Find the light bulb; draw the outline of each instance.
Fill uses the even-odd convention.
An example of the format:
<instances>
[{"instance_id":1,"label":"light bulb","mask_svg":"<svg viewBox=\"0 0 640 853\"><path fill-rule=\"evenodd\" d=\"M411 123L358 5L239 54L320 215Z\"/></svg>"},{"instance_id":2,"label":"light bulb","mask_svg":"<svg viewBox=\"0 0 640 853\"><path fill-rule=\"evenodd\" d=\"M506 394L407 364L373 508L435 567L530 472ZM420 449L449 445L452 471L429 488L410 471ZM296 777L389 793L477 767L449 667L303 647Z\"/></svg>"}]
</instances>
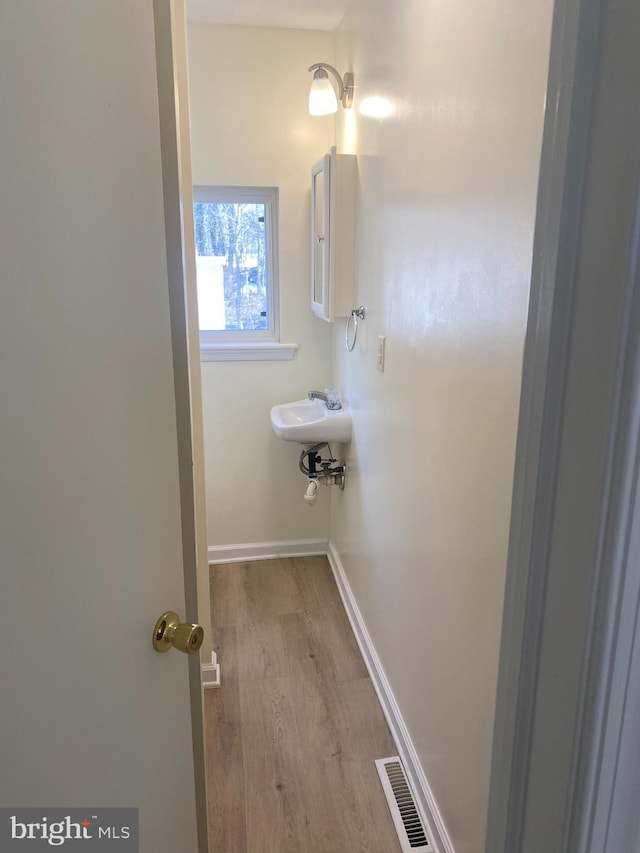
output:
<instances>
[{"instance_id":1,"label":"light bulb","mask_svg":"<svg viewBox=\"0 0 640 853\"><path fill-rule=\"evenodd\" d=\"M327 75L326 71L320 69L316 73L313 78L309 95L309 114L315 116L332 114L337 112L338 108L337 98L332 84Z\"/></svg>"}]
</instances>

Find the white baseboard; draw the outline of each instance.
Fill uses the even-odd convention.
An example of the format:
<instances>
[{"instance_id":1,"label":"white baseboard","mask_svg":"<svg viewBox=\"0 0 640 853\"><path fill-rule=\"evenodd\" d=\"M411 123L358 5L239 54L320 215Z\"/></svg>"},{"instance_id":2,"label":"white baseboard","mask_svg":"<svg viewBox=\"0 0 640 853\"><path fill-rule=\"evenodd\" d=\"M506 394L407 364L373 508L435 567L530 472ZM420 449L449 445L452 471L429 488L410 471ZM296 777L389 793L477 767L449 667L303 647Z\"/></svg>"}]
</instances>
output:
<instances>
[{"instance_id":1,"label":"white baseboard","mask_svg":"<svg viewBox=\"0 0 640 853\"><path fill-rule=\"evenodd\" d=\"M328 551L328 539L304 539L269 542L238 544L222 546L209 546L208 551L208 560L209 564L240 562L287 557L326 555Z\"/></svg>"},{"instance_id":2,"label":"white baseboard","mask_svg":"<svg viewBox=\"0 0 640 853\"><path fill-rule=\"evenodd\" d=\"M422 818L429 830L430 838L437 853L455 853L451 841L404 721L348 581L339 555L333 543L329 543L328 558L346 611L398 751L413 789Z\"/></svg>"}]
</instances>

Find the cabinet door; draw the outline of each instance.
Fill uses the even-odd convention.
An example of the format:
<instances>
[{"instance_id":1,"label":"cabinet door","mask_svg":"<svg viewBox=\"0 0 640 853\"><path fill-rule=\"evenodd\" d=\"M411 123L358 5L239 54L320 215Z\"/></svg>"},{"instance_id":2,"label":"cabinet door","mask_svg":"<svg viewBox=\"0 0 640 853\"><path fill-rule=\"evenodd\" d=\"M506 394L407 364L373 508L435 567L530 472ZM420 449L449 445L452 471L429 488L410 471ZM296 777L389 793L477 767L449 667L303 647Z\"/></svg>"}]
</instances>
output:
<instances>
[{"instance_id":1,"label":"cabinet door","mask_svg":"<svg viewBox=\"0 0 640 853\"><path fill-rule=\"evenodd\" d=\"M326 320L330 320L329 291L329 273L330 239L329 219L330 203L330 173L331 167L330 156L326 155L313 166L312 173L312 231L311 235L312 245L311 292L312 309L316 315Z\"/></svg>"}]
</instances>

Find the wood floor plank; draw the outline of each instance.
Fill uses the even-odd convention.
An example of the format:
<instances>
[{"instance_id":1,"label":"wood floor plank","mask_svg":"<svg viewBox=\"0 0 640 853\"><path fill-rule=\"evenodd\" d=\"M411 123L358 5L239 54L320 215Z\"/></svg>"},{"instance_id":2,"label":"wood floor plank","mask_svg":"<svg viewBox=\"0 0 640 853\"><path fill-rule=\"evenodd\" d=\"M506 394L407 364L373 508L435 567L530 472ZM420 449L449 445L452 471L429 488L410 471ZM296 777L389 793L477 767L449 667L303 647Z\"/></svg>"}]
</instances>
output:
<instances>
[{"instance_id":1,"label":"wood floor plank","mask_svg":"<svg viewBox=\"0 0 640 853\"><path fill-rule=\"evenodd\" d=\"M209 853L247 853L247 835L244 809L236 807L245 800L243 741L237 668L237 644L236 629L232 627L214 630L214 647L220 660L224 660L224 687L204 691L204 705L206 760L206 776L209 830Z\"/></svg>"},{"instance_id":2,"label":"wood floor plank","mask_svg":"<svg viewBox=\"0 0 640 853\"><path fill-rule=\"evenodd\" d=\"M307 659L294 680L296 715L299 739L311 772L302 775L300 781L305 803L309 804L310 833L317 839L330 815L332 825L329 837L325 836L320 850L324 853L342 849L355 853L390 853L400 850L374 764L376 758L395 754L395 748L369 678L348 682L339 682L326 673L316 660Z\"/></svg>"},{"instance_id":3,"label":"wood floor plank","mask_svg":"<svg viewBox=\"0 0 640 853\"><path fill-rule=\"evenodd\" d=\"M333 712L341 741L348 756L373 762L378 758L394 755L397 751L389 730L370 678L367 677L347 682L337 681L330 685L333 691Z\"/></svg>"},{"instance_id":4,"label":"wood floor plank","mask_svg":"<svg viewBox=\"0 0 640 853\"><path fill-rule=\"evenodd\" d=\"M240 622L245 618L254 621L258 621L285 613L292 612L299 612L304 608L298 585L294 574L288 560L284 559L257 561L246 566L245 587L247 598L246 614L240 614Z\"/></svg>"},{"instance_id":5,"label":"wood floor plank","mask_svg":"<svg viewBox=\"0 0 640 853\"><path fill-rule=\"evenodd\" d=\"M246 622L238 625L237 630L239 644L238 659L239 680L245 682L285 677L290 674L290 666L285 641L277 617L272 620L263 620L259 622Z\"/></svg>"},{"instance_id":6,"label":"wood floor plank","mask_svg":"<svg viewBox=\"0 0 640 853\"><path fill-rule=\"evenodd\" d=\"M397 752L352 633L327 560L323 557L283 559L218 567L212 574L212 602L218 601L213 614L234 625L218 632L223 682L217 693L230 692L226 700L210 703L205 711L215 716L207 721L208 773L213 790L225 801L217 806L216 820L231 816L231 828L225 837L218 827L209 853L380 853L399 853L399 846L373 760ZM221 784L213 779L216 766L234 781ZM241 772L228 766L230 761L241 762ZM237 724L240 729L241 747L237 743Z\"/></svg>"},{"instance_id":7,"label":"wood floor plank","mask_svg":"<svg viewBox=\"0 0 640 853\"><path fill-rule=\"evenodd\" d=\"M326 557L298 559L295 565L297 581L299 585L309 632L317 652L322 654L322 659L337 680L348 680L367 677L368 673L352 631L330 568Z\"/></svg>"},{"instance_id":8,"label":"wood floor plank","mask_svg":"<svg viewBox=\"0 0 640 853\"><path fill-rule=\"evenodd\" d=\"M243 734L245 745L243 754L246 783L245 800L248 846L251 853L293 853L312 849L309 835L304 802L301 796L299 781L300 774L298 741L291 686L286 678L241 683L240 689L241 706L245 727Z\"/></svg>"},{"instance_id":9,"label":"wood floor plank","mask_svg":"<svg viewBox=\"0 0 640 853\"><path fill-rule=\"evenodd\" d=\"M348 796L339 797L340 788L332 787L335 811L342 809L344 815L343 819L349 831L348 846L341 848L356 853L401 853L400 843L396 834L375 766L371 761L342 759L339 770L343 791L350 791ZM331 853L329 848L322 853Z\"/></svg>"},{"instance_id":10,"label":"wood floor plank","mask_svg":"<svg viewBox=\"0 0 640 853\"><path fill-rule=\"evenodd\" d=\"M245 575L244 564L220 564L210 566L210 595L212 624L214 628L221 628L237 625L237 615L245 609L245 594L244 587Z\"/></svg>"}]
</instances>

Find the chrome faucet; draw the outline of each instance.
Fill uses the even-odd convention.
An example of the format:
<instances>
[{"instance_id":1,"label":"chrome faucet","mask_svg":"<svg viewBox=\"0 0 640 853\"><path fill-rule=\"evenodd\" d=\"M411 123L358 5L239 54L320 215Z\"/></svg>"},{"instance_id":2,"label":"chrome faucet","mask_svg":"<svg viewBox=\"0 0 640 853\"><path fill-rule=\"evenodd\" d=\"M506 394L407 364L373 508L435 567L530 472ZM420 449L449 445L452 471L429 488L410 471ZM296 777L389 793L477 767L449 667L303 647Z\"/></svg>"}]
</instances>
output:
<instances>
[{"instance_id":1,"label":"chrome faucet","mask_svg":"<svg viewBox=\"0 0 640 853\"><path fill-rule=\"evenodd\" d=\"M329 410L337 410L342 408L339 392L334 391L330 391L327 393L316 391L308 391L308 400L318 399L323 400Z\"/></svg>"}]
</instances>

